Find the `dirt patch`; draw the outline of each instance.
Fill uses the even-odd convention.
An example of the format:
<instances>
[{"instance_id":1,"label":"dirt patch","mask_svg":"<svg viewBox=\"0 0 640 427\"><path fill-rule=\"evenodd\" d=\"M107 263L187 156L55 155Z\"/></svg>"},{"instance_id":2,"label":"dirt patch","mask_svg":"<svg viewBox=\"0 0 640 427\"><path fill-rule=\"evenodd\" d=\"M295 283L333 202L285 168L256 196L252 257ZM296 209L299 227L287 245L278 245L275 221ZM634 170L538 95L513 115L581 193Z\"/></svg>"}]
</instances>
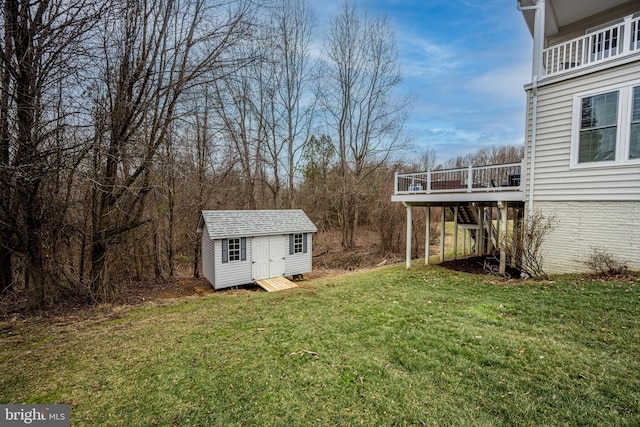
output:
<instances>
[{"instance_id":1,"label":"dirt patch","mask_svg":"<svg viewBox=\"0 0 640 427\"><path fill-rule=\"evenodd\" d=\"M441 263L440 266L449 269L474 274L492 275L489 269L489 265L493 266L494 269L497 269L498 263L493 257L483 257L474 257L448 261ZM507 266L506 271L506 278L519 279L520 277L520 270ZM488 268L484 268L486 264Z\"/></svg>"},{"instance_id":2,"label":"dirt patch","mask_svg":"<svg viewBox=\"0 0 640 427\"><path fill-rule=\"evenodd\" d=\"M313 247L313 262L314 270L321 270L329 273L334 272L355 271L398 262L404 259L398 254L385 252L380 249L378 242L379 236L374 232L364 228L358 230L357 243L356 247L346 251L342 248L340 240L340 233L336 231L318 232L314 238Z\"/></svg>"},{"instance_id":3,"label":"dirt patch","mask_svg":"<svg viewBox=\"0 0 640 427\"><path fill-rule=\"evenodd\" d=\"M148 280L131 282L109 306L113 307L137 305L152 301L183 297L193 295L204 295L214 293L213 289L206 279L180 278L170 279ZM43 310L29 312L25 309L27 298L25 289L19 289L12 292L6 292L0 296L0 321L19 318L34 317L48 318L74 315L84 310L90 310L95 307L87 297L78 292L72 292L63 289L59 290L60 294L55 296L55 302L49 302Z\"/></svg>"}]
</instances>

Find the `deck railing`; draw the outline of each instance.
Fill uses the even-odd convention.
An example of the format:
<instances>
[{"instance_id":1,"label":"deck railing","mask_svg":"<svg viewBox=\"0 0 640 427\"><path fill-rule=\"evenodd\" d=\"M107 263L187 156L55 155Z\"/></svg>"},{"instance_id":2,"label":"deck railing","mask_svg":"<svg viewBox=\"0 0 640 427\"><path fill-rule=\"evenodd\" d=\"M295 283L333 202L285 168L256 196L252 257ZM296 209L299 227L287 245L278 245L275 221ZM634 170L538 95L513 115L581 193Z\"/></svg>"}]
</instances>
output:
<instances>
[{"instance_id":1,"label":"deck railing","mask_svg":"<svg viewBox=\"0 0 640 427\"><path fill-rule=\"evenodd\" d=\"M477 192L506 191L522 191L521 172L523 170L522 163L505 164L462 168L402 174L395 174L395 194L421 194L444 193Z\"/></svg>"},{"instance_id":2,"label":"deck railing","mask_svg":"<svg viewBox=\"0 0 640 427\"><path fill-rule=\"evenodd\" d=\"M543 62L546 76L552 76L579 69L616 58L627 56L640 51L640 18L629 15L621 22L554 46L543 50Z\"/></svg>"}]
</instances>

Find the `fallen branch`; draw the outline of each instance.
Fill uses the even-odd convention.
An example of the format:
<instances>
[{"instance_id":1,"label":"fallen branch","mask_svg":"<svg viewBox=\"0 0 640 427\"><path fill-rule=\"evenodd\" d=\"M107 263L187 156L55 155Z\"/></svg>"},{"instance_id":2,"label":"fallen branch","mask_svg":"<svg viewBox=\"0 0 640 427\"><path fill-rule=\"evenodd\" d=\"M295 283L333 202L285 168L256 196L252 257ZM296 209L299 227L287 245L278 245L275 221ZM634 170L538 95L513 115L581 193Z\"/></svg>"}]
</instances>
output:
<instances>
[{"instance_id":1,"label":"fallen branch","mask_svg":"<svg viewBox=\"0 0 640 427\"><path fill-rule=\"evenodd\" d=\"M318 357L318 353L312 351L306 350L301 350L299 351L290 353L290 356L295 355L301 355L308 354L313 356Z\"/></svg>"}]
</instances>

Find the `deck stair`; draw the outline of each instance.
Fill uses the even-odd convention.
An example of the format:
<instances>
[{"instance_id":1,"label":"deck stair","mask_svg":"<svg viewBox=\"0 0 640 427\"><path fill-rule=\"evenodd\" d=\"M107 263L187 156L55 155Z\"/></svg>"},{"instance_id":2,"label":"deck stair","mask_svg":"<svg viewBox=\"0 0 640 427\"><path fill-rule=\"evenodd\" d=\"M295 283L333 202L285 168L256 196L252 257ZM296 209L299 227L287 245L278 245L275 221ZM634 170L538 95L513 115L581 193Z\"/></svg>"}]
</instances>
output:
<instances>
[{"instance_id":1,"label":"deck stair","mask_svg":"<svg viewBox=\"0 0 640 427\"><path fill-rule=\"evenodd\" d=\"M479 227L481 210L475 203L459 204L458 207L458 215L457 219L458 225L468 229L471 237L475 243L476 239L476 234ZM491 244L493 248L497 247L498 241L498 231L497 229L491 220L490 213L483 209L482 210L484 216L483 220L485 232L485 243L488 236L491 240ZM453 208L450 208L452 212L453 214Z\"/></svg>"},{"instance_id":2,"label":"deck stair","mask_svg":"<svg viewBox=\"0 0 640 427\"><path fill-rule=\"evenodd\" d=\"M458 210L458 225L477 225L479 221L478 220L478 212L477 208L474 204L468 203L470 204L463 204L459 205Z\"/></svg>"}]
</instances>

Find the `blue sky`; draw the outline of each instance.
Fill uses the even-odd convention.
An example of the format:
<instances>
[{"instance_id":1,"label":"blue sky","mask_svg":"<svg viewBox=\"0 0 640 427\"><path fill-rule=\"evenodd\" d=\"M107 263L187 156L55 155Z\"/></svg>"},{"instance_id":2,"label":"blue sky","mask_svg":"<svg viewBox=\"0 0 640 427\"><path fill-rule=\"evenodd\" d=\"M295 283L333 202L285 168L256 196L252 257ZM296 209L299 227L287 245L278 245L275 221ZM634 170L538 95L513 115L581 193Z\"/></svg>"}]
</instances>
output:
<instances>
[{"instance_id":1,"label":"blue sky","mask_svg":"<svg viewBox=\"0 0 640 427\"><path fill-rule=\"evenodd\" d=\"M401 94L411 94L413 98L406 127L406 131L418 151L429 146L435 149L439 162L474 151L484 146L522 144L524 139L525 97L523 86L530 81L531 69L532 39L514 0L356 0L357 7L371 16L386 15L395 29L404 81L399 89ZM324 28L329 18L335 14L343 0L312 0L320 27Z\"/></svg>"}]
</instances>

